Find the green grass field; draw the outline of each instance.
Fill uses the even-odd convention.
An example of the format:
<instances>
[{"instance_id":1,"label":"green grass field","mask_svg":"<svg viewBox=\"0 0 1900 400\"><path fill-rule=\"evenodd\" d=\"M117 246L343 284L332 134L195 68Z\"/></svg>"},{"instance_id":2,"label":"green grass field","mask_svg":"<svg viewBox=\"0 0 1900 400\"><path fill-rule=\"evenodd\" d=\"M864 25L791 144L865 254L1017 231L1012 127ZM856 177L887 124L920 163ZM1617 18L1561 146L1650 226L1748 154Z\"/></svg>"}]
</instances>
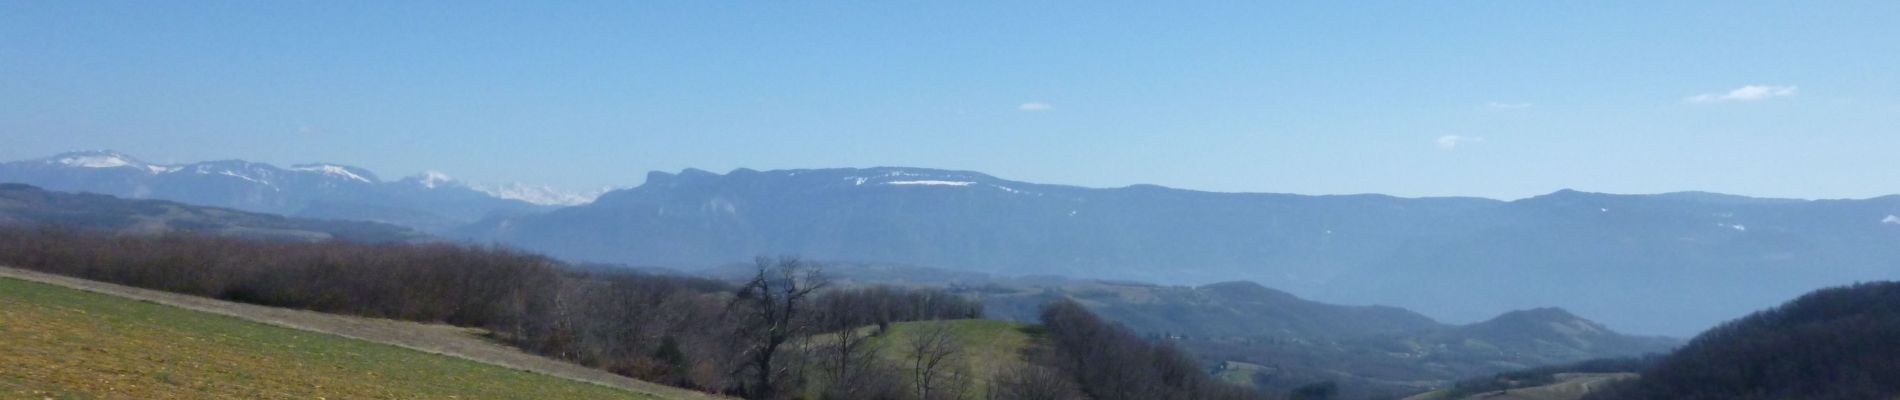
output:
<instances>
[{"instance_id":1,"label":"green grass field","mask_svg":"<svg viewBox=\"0 0 1900 400\"><path fill-rule=\"evenodd\" d=\"M1214 374L1215 378L1230 384L1246 387L1251 387L1255 384L1254 377L1256 373L1266 370L1266 367L1256 364L1234 361L1226 361L1222 365L1220 370Z\"/></svg>"},{"instance_id":2,"label":"green grass field","mask_svg":"<svg viewBox=\"0 0 1900 400\"><path fill-rule=\"evenodd\" d=\"M296 399L628 399L649 398L622 390L380 344L262 324L228 317L31 282L0 278L0 397L38 399L199 399L203 398Z\"/></svg>"},{"instance_id":3,"label":"green grass field","mask_svg":"<svg viewBox=\"0 0 1900 400\"><path fill-rule=\"evenodd\" d=\"M873 342L885 349L881 354L887 363L904 371L907 377L911 367L904 343L928 324L950 324L952 334L963 345L959 358L972 374L973 380L967 393L978 394L985 393L991 374L1010 370L1024 363L1020 353L1032 343L1032 337L1024 331L1028 325L1013 322L993 320L950 320L909 322L893 324L889 332L874 339Z\"/></svg>"}]
</instances>

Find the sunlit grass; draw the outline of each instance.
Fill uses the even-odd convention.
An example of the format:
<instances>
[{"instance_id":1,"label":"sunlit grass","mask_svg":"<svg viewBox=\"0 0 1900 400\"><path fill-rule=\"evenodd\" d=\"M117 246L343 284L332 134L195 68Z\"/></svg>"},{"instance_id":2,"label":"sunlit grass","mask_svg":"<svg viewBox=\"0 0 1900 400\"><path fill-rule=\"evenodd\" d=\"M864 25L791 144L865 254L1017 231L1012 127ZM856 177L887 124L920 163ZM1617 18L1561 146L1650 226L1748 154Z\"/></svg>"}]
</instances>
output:
<instances>
[{"instance_id":1,"label":"sunlit grass","mask_svg":"<svg viewBox=\"0 0 1900 400\"><path fill-rule=\"evenodd\" d=\"M0 398L196 399L200 398L397 399L573 398L584 399L633 399L646 397L616 389L359 340L256 323L240 319L36 283L0 278Z\"/></svg>"}]
</instances>

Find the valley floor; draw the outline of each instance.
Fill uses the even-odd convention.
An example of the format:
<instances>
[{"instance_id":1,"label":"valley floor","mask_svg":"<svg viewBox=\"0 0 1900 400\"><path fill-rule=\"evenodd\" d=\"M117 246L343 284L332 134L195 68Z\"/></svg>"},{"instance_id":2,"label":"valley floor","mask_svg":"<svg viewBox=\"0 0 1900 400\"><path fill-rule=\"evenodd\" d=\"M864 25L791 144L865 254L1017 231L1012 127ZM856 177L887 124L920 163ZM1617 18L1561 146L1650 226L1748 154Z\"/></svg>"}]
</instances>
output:
<instances>
[{"instance_id":1,"label":"valley floor","mask_svg":"<svg viewBox=\"0 0 1900 400\"><path fill-rule=\"evenodd\" d=\"M354 317L227 302L0 267L0 364L0 396L39 398L442 398L656 398L679 399L716 398L704 394L641 381L525 353L480 337L478 332L456 327Z\"/></svg>"},{"instance_id":2,"label":"valley floor","mask_svg":"<svg viewBox=\"0 0 1900 400\"><path fill-rule=\"evenodd\" d=\"M1616 382L1638 378L1638 374L1630 373L1562 373L1557 375L1558 382L1548 385L1482 393L1469 396L1464 399L1511 400L1574 400L1579 399L1595 391L1601 390ZM1443 398L1436 391L1407 398L1406 400L1439 400Z\"/></svg>"}]
</instances>

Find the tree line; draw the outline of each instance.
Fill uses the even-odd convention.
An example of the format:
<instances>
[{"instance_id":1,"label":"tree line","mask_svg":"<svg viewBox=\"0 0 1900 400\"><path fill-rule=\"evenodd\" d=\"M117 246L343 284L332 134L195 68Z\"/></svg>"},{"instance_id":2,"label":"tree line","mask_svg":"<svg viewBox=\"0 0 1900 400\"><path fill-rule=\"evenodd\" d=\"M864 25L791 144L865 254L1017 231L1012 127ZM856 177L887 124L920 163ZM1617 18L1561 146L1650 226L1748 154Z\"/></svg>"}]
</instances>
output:
<instances>
[{"instance_id":1,"label":"tree line","mask_svg":"<svg viewBox=\"0 0 1900 400\"><path fill-rule=\"evenodd\" d=\"M741 285L709 279L600 269L576 269L543 256L499 247L444 243L417 244L254 240L194 233L126 234L92 230L14 226L0 228L0 265L153 289L277 307L481 328L496 338L528 351L654 382L750 398L786 398L805 390L803 365L816 364L807 338L832 329L909 321L982 317L982 305L939 290L878 287L827 289L819 268L793 258L759 260L759 278ZM904 387L900 376L872 375L856 380L881 379L891 382L862 382L860 386Z\"/></svg>"},{"instance_id":2,"label":"tree line","mask_svg":"<svg viewBox=\"0 0 1900 400\"><path fill-rule=\"evenodd\" d=\"M1254 390L1216 380L1188 354L1170 343L1144 340L1124 326L1103 320L1076 301L1064 298L1044 304L1039 319L1046 332L1045 338L1052 350L1035 355L1034 362L1070 377L1089 398L1102 400L1177 399L1251 399L1265 397ZM1038 394L1030 398L1065 398Z\"/></svg>"}]
</instances>

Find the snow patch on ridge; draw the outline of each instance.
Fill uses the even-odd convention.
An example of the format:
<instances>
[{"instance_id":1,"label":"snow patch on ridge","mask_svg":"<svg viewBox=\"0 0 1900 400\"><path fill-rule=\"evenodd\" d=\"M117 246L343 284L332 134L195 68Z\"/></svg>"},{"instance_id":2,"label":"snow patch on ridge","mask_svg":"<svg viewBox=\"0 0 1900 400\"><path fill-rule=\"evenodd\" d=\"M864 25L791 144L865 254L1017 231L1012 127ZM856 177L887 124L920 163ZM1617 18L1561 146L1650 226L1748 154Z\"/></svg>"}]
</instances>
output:
<instances>
[{"instance_id":1,"label":"snow patch on ridge","mask_svg":"<svg viewBox=\"0 0 1900 400\"><path fill-rule=\"evenodd\" d=\"M117 167L132 166L133 163L116 154L87 154L66 157L59 159L57 162L64 165L87 168L112 168Z\"/></svg>"},{"instance_id":2,"label":"snow patch on ridge","mask_svg":"<svg viewBox=\"0 0 1900 400\"><path fill-rule=\"evenodd\" d=\"M290 168L295 171L318 172L326 175L335 176L366 183L374 183L369 179L350 171L348 168L340 166L327 164L318 164L314 165L297 166Z\"/></svg>"},{"instance_id":3,"label":"snow patch on ridge","mask_svg":"<svg viewBox=\"0 0 1900 400\"><path fill-rule=\"evenodd\" d=\"M255 183L273 187L274 188L276 186L269 182L231 171L225 170L227 171L219 171L218 174L237 178Z\"/></svg>"},{"instance_id":4,"label":"snow patch on ridge","mask_svg":"<svg viewBox=\"0 0 1900 400\"><path fill-rule=\"evenodd\" d=\"M991 186L1003 191L1014 194L1029 194L1031 193L1004 186L991 184Z\"/></svg>"},{"instance_id":5,"label":"snow patch on ridge","mask_svg":"<svg viewBox=\"0 0 1900 400\"><path fill-rule=\"evenodd\" d=\"M516 200L538 205L557 206L572 206L590 203L601 194L614 188L608 187L593 191L575 191L558 189L544 185L533 185L521 183L493 184L479 184L460 181L440 171L428 170L419 174L405 178L401 182L405 184L411 184L427 189L465 188L499 199Z\"/></svg>"},{"instance_id":6,"label":"snow patch on ridge","mask_svg":"<svg viewBox=\"0 0 1900 400\"><path fill-rule=\"evenodd\" d=\"M502 185L477 185L470 188L498 198L517 200L539 205L560 206L573 206L591 203L602 194L613 188L606 188L587 192L562 190L543 185L531 185L520 183L510 183Z\"/></svg>"},{"instance_id":7,"label":"snow patch on ridge","mask_svg":"<svg viewBox=\"0 0 1900 400\"><path fill-rule=\"evenodd\" d=\"M80 168L136 168L154 174L174 172L183 168L181 167L149 164L117 152L107 151L89 151L63 154L47 161L48 163Z\"/></svg>"},{"instance_id":8,"label":"snow patch on ridge","mask_svg":"<svg viewBox=\"0 0 1900 400\"><path fill-rule=\"evenodd\" d=\"M455 182L453 178L441 172L429 170L413 178L418 184L426 188L435 188L439 186Z\"/></svg>"},{"instance_id":9,"label":"snow patch on ridge","mask_svg":"<svg viewBox=\"0 0 1900 400\"><path fill-rule=\"evenodd\" d=\"M894 181L881 183L887 185L918 185L941 186L969 186L976 182L964 181L927 180L910 180L908 181Z\"/></svg>"}]
</instances>

